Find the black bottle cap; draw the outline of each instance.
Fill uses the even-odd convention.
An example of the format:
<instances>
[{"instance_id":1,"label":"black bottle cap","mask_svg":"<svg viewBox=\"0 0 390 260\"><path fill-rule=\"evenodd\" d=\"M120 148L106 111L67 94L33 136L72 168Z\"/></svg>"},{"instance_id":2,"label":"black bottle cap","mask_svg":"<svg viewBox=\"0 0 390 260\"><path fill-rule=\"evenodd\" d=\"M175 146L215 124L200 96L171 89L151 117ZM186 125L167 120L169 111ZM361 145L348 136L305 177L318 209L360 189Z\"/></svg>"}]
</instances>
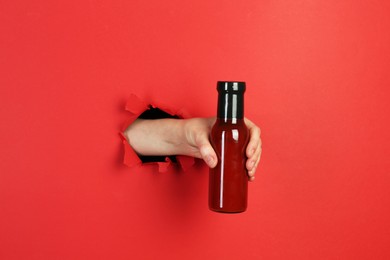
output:
<instances>
[{"instance_id":1,"label":"black bottle cap","mask_svg":"<svg viewBox=\"0 0 390 260\"><path fill-rule=\"evenodd\" d=\"M218 92L235 92L244 93L246 89L246 85L245 82L233 81L218 81L217 84L217 88Z\"/></svg>"},{"instance_id":2,"label":"black bottle cap","mask_svg":"<svg viewBox=\"0 0 390 260\"><path fill-rule=\"evenodd\" d=\"M227 81L217 81L218 98L218 102L217 117L225 120L230 119L243 119L244 115L244 94L246 87L245 82Z\"/></svg>"}]
</instances>

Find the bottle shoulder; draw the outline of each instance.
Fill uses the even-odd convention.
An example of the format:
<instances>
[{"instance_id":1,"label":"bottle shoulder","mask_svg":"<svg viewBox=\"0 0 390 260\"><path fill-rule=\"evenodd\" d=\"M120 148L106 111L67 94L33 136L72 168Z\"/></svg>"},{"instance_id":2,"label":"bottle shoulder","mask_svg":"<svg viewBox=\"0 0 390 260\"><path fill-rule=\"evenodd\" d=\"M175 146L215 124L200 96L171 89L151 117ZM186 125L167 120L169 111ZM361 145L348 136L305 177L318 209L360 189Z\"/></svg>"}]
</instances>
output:
<instances>
[{"instance_id":1,"label":"bottle shoulder","mask_svg":"<svg viewBox=\"0 0 390 260\"><path fill-rule=\"evenodd\" d=\"M235 121L229 120L223 121L225 120L219 119L218 118L213 126L213 129L218 130L216 129L227 130L233 129L242 130L247 130L247 127L243 119L239 119Z\"/></svg>"},{"instance_id":2,"label":"bottle shoulder","mask_svg":"<svg viewBox=\"0 0 390 260\"><path fill-rule=\"evenodd\" d=\"M231 124L222 122L218 122L218 119L217 121L214 125L211 130L211 136L221 136L224 131L228 136L232 135L236 136L238 133L242 138L246 138L246 136L249 136L249 130L246 125L244 121L235 123L236 124Z\"/></svg>"},{"instance_id":3,"label":"bottle shoulder","mask_svg":"<svg viewBox=\"0 0 390 260\"><path fill-rule=\"evenodd\" d=\"M248 142L249 136L249 130L242 119L242 123L231 124L221 123L216 122L213 127L210 134L210 139L214 147L218 147L222 143L228 142L232 145L236 145L239 147L244 146Z\"/></svg>"}]
</instances>

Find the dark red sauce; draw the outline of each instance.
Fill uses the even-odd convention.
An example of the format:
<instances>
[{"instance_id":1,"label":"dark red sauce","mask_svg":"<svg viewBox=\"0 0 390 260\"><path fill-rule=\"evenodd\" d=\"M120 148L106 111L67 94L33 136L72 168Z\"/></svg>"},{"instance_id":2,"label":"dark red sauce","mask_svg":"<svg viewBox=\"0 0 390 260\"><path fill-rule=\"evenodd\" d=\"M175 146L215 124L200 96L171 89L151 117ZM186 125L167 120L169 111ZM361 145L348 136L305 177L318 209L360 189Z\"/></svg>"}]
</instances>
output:
<instances>
[{"instance_id":1,"label":"dark red sauce","mask_svg":"<svg viewBox=\"0 0 390 260\"><path fill-rule=\"evenodd\" d=\"M232 213L236 213L245 211L247 207L247 200L248 178L246 167L246 158L245 151L249 136L248 130L243 120L237 120L237 124L232 124L230 119L226 124L219 118L211 131L211 142L218 156L218 163L216 167L210 170L209 183L209 206L211 210L221 212Z\"/></svg>"}]
</instances>

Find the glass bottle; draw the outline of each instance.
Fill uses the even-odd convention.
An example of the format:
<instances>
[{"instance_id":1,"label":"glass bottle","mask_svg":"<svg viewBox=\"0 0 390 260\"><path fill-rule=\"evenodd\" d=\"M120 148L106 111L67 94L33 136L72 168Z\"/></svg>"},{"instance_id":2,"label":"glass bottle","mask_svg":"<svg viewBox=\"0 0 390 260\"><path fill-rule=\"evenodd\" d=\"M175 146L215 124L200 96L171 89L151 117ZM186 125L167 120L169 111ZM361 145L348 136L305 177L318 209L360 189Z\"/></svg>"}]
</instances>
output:
<instances>
[{"instance_id":1,"label":"glass bottle","mask_svg":"<svg viewBox=\"0 0 390 260\"><path fill-rule=\"evenodd\" d=\"M248 177L246 167L246 155L245 151L249 140L249 132L244 121L244 94L246 87L245 82L221 81L217 82L218 98L217 119L211 131L210 138L211 143L217 154L218 160L218 165L214 168L210 168L209 179L209 208L214 211L225 213L237 213L245 211L247 207L247 203Z\"/></svg>"}]
</instances>

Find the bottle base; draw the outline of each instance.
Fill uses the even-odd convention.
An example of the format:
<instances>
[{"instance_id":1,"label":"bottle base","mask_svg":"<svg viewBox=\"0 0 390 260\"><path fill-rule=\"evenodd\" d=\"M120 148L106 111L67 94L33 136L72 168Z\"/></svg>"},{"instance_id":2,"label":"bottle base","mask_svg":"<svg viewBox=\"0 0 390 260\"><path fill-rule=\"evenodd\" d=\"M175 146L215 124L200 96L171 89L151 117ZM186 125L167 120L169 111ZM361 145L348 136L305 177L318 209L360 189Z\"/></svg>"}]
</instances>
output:
<instances>
[{"instance_id":1,"label":"bottle base","mask_svg":"<svg viewBox=\"0 0 390 260\"><path fill-rule=\"evenodd\" d=\"M213 208L209 207L210 210L217 213L231 214L235 214L242 213L246 211L246 207L245 209L232 210L228 210L219 208Z\"/></svg>"}]
</instances>

